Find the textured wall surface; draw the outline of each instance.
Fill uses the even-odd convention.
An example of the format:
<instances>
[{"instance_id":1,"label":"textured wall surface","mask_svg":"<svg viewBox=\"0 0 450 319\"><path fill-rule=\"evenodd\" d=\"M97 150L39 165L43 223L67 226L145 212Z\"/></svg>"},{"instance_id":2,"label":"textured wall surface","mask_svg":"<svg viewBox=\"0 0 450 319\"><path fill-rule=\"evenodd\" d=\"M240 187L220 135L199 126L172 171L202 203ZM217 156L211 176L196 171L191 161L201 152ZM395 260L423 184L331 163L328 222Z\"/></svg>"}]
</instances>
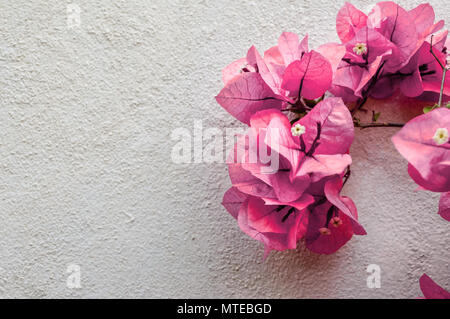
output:
<instances>
[{"instance_id":1,"label":"textured wall surface","mask_svg":"<svg viewBox=\"0 0 450 319\"><path fill-rule=\"evenodd\" d=\"M202 119L204 127L241 127L213 100L221 87L221 69L228 63L242 56L252 44L263 50L273 45L282 31L309 33L312 47L337 39L334 23L336 14L344 0L250 1L167 0L129 1L75 1L81 10L79 27L68 28L66 1L2 0L0 4L0 203L0 297L184 297L365 298L413 298L420 295L418 280L424 271L443 286L450 289L450 225L437 215L438 195L419 191L407 175L405 162L396 152L389 140L396 129L375 129L358 131L351 152L354 160L352 177L343 191L357 203L361 222L368 232L367 236L354 238L334 256L319 256L306 251L301 245L296 251L272 253L264 263L262 245L244 235L220 204L224 192L230 185L225 163L174 164L171 159L171 131L180 126L192 131L195 119ZM383 110L382 118L407 119L412 101L375 104ZM382 269L380 290L366 287L366 266L377 263ZM81 266L81 289L69 289L66 284L69 264ZM450 9L444 0L432 0L439 19L449 18ZM356 0L352 3L367 11L372 1ZM407 8L413 8L419 1L398 1Z\"/></svg>"}]
</instances>

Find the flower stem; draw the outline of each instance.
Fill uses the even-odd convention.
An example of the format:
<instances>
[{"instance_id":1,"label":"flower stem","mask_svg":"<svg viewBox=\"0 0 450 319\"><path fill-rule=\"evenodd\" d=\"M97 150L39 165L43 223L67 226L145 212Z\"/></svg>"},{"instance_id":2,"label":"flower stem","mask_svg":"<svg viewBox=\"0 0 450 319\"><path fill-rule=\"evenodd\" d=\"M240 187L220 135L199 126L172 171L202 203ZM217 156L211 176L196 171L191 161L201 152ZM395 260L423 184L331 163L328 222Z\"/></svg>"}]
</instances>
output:
<instances>
[{"instance_id":1,"label":"flower stem","mask_svg":"<svg viewBox=\"0 0 450 319\"><path fill-rule=\"evenodd\" d=\"M441 85L441 89L440 91L439 102L438 104L441 108L443 105L443 94L444 88L446 77L447 68L444 68L443 71L443 77Z\"/></svg>"},{"instance_id":2,"label":"flower stem","mask_svg":"<svg viewBox=\"0 0 450 319\"><path fill-rule=\"evenodd\" d=\"M443 72L443 76L441 86L440 94L439 99L438 106L441 107L443 106L443 94L445 83L447 68L448 67L443 65L443 64L436 55L433 50L433 37L435 36L431 36L430 47L430 51L433 56L436 60L440 66Z\"/></svg>"},{"instance_id":3,"label":"flower stem","mask_svg":"<svg viewBox=\"0 0 450 319\"><path fill-rule=\"evenodd\" d=\"M374 127L402 127L406 124L402 123L378 123L374 122L370 123L364 123L354 122L354 126L362 129Z\"/></svg>"}]
</instances>

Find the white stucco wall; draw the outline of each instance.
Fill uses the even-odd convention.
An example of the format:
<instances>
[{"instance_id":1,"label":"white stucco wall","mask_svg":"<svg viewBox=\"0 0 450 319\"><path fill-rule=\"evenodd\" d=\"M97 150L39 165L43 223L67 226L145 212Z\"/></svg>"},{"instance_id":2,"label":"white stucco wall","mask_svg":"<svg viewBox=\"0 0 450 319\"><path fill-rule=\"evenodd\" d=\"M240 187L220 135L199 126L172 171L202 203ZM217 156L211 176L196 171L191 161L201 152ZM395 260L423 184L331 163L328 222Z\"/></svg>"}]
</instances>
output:
<instances>
[{"instance_id":1,"label":"white stucco wall","mask_svg":"<svg viewBox=\"0 0 450 319\"><path fill-rule=\"evenodd\" d=\"M354 160L353 175L344 191L357 203L361 220L369 236L355 238L334 256L318 256L303 250L273 253L264 263L262 245L244 235L220 204L224 192L230 185L225 164L173 164L170 151L174 143L169 134L179 126L192 130L195 119L203 119L204 127L239 127L239 123L216 104L214 97L221 88L221 69L228 63L242 56L253 43L262 51L273 45L282 31L309 33L312 47L336 39L334 21L343 0L255 1L154 1L74 1L81 9L81 26L72 30L67 27L66 1L2 0L0 4L0 249L0 297L217 297L221 298L242 297L306 298L313 297L412 298L420 295L418 279L424 271L443 286L450 289L450 225L436 214L438 196L425 192L414 192L416 185L408 178L405 162L395 151L389 139L396 129L358 131L351 153ZM366 266L377 263L382 268L382 288L369 290L366 285ZM81 266L81 289L68 289L66 269L71 263ZM450 7L443 0L431 0L439 18L449 20ZM396 106L378 104L385 109L382 116L406 117L405 105L400 112L386 110ZM354 0L358 8L368 8L372 1ZM413 8L419 1L398 1L407 8Z\"/></svg>"}]
</instances>

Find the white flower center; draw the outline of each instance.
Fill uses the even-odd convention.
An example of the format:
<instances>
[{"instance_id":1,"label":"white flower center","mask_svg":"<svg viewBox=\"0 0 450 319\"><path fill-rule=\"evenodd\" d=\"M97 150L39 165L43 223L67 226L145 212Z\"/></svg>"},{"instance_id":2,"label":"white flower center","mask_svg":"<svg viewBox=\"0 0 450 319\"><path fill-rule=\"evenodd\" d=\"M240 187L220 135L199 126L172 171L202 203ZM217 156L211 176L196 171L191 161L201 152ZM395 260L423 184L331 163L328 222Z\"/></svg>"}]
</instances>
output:
<instances>
[{"instance_id":1,"label":"white flower center","mask_svg":"<svg viewBox=\"0 0 450 319\"><path fill-rule=\"evenodd\" d=\"M306 132L306 127L300 124L297 124L291 128L291 132L293 136L300 136Z\"/></svg>"},{"instance_id":2,"label":"white flower center","mask_svg":"<svg viewBox=\"0 0 450 319\"><path fill-rule=\"evenodd\" d=\"M353 52L358 55L361 55L367 52L367 45L364 43L357 43L353 49Z\"/></svg>"},{"instance_id":3,"label":"white flower center","mask_svg":"<svg viewBox=\"0 0 450 319\"><path fill-rule=\"evenodd\" d=\"M433 139L436 143L437 145L441 145L447 143L449 140L449 133L447 129L445 128L438 128L435 133L433 137Z\"/></svg>"}]
</instances>

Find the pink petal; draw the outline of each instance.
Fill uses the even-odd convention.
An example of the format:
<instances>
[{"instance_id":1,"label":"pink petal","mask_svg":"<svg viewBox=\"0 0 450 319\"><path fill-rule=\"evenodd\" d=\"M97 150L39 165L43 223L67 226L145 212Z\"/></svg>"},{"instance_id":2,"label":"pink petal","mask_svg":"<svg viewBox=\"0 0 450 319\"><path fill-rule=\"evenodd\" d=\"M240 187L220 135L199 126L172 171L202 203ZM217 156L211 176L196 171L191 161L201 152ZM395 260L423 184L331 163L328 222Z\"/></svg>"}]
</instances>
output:
<instances>
[{"instance_id":1,"label":"pink petal","mask_svg":"<svg viewBox=\"0 0 450 319\"><path fill-rule=\"evenodd\" d=\"M431 5L427 3L428 4L422 4L415 8L409 11L410 18L415 22L417 32L422 33L434 24L435 16L434 10Z\"/></svg>"},{"instance_id":2,"label":"pink petal","mask_svg":"<svg viewBox=\"0 0 450 319\"><path fill-rule=\"evenodd\" d=\"M441 194L439 205L439 213L445 220L450 221L450 192L446 192Z\"/></svg>"},{"instance_id":3,"label":"pink petal","mask_svg":"<svg viewBox=\"0 0 450 319\"><path fill-rule=\"evenodd\" d=\"M270 88L263 80L259 74L251 72L246 72L230 81L222 90L216 98L217 102L226 110L237 119L244 123L248 124L252 115L258 111L271 108L281 108L282 103Z\"/></svg>"},{"instance_id":4,"label":"pink petal","mask_svg":"<svg viewBox=\"0 0 450 319\"><path fill-rule=\"evenodd\" d=\"M416 49L419 38L415 23L411 18L408 12L394 2L379 2L368 16L368 26L379 32L387 39L394 43L396 47L393 52L393 56L389 58L385 66L385 69L391 71L396 71L406 64Z\"/></svg>"},{"instance_id":5,"label":"pink petal","mask_svg":"<svg viewBox=\"0 0 450 319\"><path fill-rule=\"evenodd\" d=\"M300 152L298 151L299 147L298 141L294 140L291 131L291 125L287 116L278 111L264 111L259 113L253 117L251 122L252 128L266 128L265 144L269 146L273 150L283 156L290 164L292 170L296 170L302 156Z\"/></svg>"},{"instance_id":6,"label":"pink petal","mask_svg":"<svg viewBox=\"0 0 450 319\"><path fill-rule=\"evenodd\" d=\"M435 16L434 10L430 4L422 4L417 7L409 11L409 15L411 20L415 22L416 28L420 38L424 38L431 34L436 32L441 29L444 25L444 21L442 20L434 24Z\"/></svg>"},{"instance_id":7,"label":"pink petal","mask_svg":"<svg viewBox=\"0 0 450 319\"><path fill-rule=\"evenodd\" d=\"M290 202L285 202L275 199L267 198L263 198L264 201L266 205L287 205L295 208L300 211L301 211L306 208L311 204L314 202L314 198L311 195L307 194L303 194L300 198L294 201Z\"/></svg>"},{"instance_id":8,"label":"pink petal","mask_svg":"<svg viewBox=\"0 0 450 319\"><path fill-rule=\"evenodd\" d=\"M306 247L311 251L320 254L331 254L337 251L351 239L353 235L352 225L350 219L343 213L338 213L338 217L342 219L342 224L338 227L328 226L330 233L329 235L322 235L319 231L320 228L324 227L327 221L327 212L331 206L330 203L325 203L315 208L314 212L308 213L307 226L307 230L305 238Z\"/></svg>"},{"instance_id":9,"label":"pink petal","mask_svg":"<svg viewBox=\"0 0 450 319\"><path fill-rule=\"evenodd\" d=\"M300 88L301 90L300 95L307 99L315 99L321 97L326 91L330 87L333 75L333 73L330 62L324 57L316 51L311 51L311 52L304 54L302 60L297 60L292 63L286 68L282 84L282 88L290 91L290 96L298 97Z\"/></svg>"},{"instance_id":10,"label":"pink petal","mask_svg":"<svg viewBox=\"0 0 450 319\"><path fill-rule=\"evenodd\" d=\"M306 35L305 36L300 43L299 47L300 57L305 53L307 53L309 50L309 44L308 46L309 37L310 36Z\"/></svg>"},{"instance_id":11,"label":"pink petal","mask_svg":"<svg viewBox=\"0 0 450 319\"><path fill-rule=\"evenodd\" d=\"M247 136L243 136L245 137L239 138L233 149L230 153L227 160L229 171L230 179L234 187L235 187L240 191L247 194L255 196L271 198L275 198L276 196L271 185L268 184L269 180L262 180L243 167L245 166L241 163L245 161L245 157L246 155L245 150L247 146Z\"/></svg>"},{"instance_id":12,"label":"pink petal","mask_svg":"<svg viewBox=\"0 0 450 319\"><path fill-rule=\"evenodd\" d=\"M289 215L285 220L284 218L288 213L290 207L288 206L281 210L277 211L278 206L271 206L265 205L262 199L254 197L250 197L244 205L242 205L238 215L238 224L243 231L251 237L262 242L266 246L266 250L274 249L279 250L292 249L296 248L297 238L297 228L302 214L297 210Z\"/></svg>"},{"instance_id":13,"label":"pink petal","mask_svg":"<svg viewBox=\"0 0 450 319\"><path fill-rule=\"evenodd\" d=\"M348 54L352 61L361 62L365 62L363 55L357 56L353 51L354 47L359 43L365 43L368 49L367 54L367 59L370 64L377 60L380 56L382 57L389 56L396 47L391 41L378 32L367 27L358 30L353 39L345 44ZM391 57L388 58L391 60Z\"/></svg>"},{"instance_id":14,"label":"pink petal","mask_svg":"<svg viewBox=\"0 0 450 319\"><path fill-rule=\"evenodd\" d=\"M350 218L353 230L355 234L360 235L364 235L367 233L364 229L359 223L357 219L357 215L356 208L354 205L347 206L348 201L344 200L339 194L342 187L342 180L338 177L328 181L325 185L324 191L328 201L338 208L342 213L346 215Z\"/></svg>"},{"instance_id":15,"label":"pink petal","mask_svg":"<svg viewBox=\"0 0 450 319\"><path fill-rule=\"evenodd\" d=\"M444 186L448 178L439 174L440 173L436 174L431 171L426 179L422 176L420 172L412 165L408 163L407 171L408 169L408 173L414 182L418 185L420 189L424 190L428 190L436 192L441 192L446 191L447 188Z\"/></svg>"},{"instance_id":16,"label":"pink petal","mask_svg":"<svg viewBox=\"0 0 450 319\"><path fill-rule=\"evenodd\" d=\"M368 16L349 3L345 3L338 13L336 21L336 27L338 35L342 42L345 43L351 40L354 36L356 31L362 27L366 26Z\"/></svg>"},{"instance_id":17,"label":"pink petal","mask_svg":"<svg viewBox=\"0 0 450 319\"><path fill-rule=\"evenodd\" d=\"M346 53L346 47L343 45L335 43L328 43L321 46L317 49L318 54L319 53L327 59L330 63L332 68L333 74L335 74L339 65L341 62Z\"/></svg>"},{"instance_id":18,"label":"pink petal","mask_svg":"<svg viewBox=\"0 0 450 319\"><path fill-rule=\"evenodd\" d=\"M268 63L270 63L282 65L284 66L284 60L278 48L278 46L275 46L271 48L264 52L264 60Z\"/></svg>"},{"instance_id":19,"label":"pink petal","mask_svg":"<svg viewBox=\"0 0 450 319\"><path fill-rule=\"evenodd\" d=\"M266 64L264 60L253 45L249 50L247 54L247 60L255 61L258 69L258 72L261 76L264 81L275 93L279 94L280 92L281 83L282 79L276 70L277 69L271 70L272 66L270 66L271 68Z\"/></svg>"},{"instance_id":20,"label":"pink petal","mask_svg":"<svg viewBox=\"0 0 450 319\"><path fill-rule=\"evenodd\" d=\"M299 38L296 34L288 32L284 32L279 38L278 43L278 48L284 60L284 63L286 66L297 60L300 60L303 52L300 46ZM304 46L304 43L301 45Z\"/></svg>"},{"instance_id":21,"label":"pink petal","mask_svg":"<svg viewBox=\"0 0 450 319\"><path fill-rule=\"evenodd\" d=\"M223 82L225 85L236 77L240 75L240 72L242 69L246 64L246 58L242 58L238 60L233 62L225 68L222 71L222 78Z\"/></svg>"},{"instance_id":22,"label":"pink petal","mask_svg":"<svg viewBox=\"0 0 450 319\"><path fill-rule=\"evenodd\" d=\"M392 77L381 77L376 83L371 91L371 92L370 96L376 99L386 99L390 97L396 92L398 88L399 82L397 81Z\"/></svg>"},{"instance_id":23,"label":"pink petal","mask_svg":"<svg viewBox=\"0 0 450 319\"><path fill-rule=\"evenodd\" d=\"M425 299L450 299L450 293L435 283L428 275L424 274L420 279L419 281L421 290L424 295Z\"/></svg>"},{"instance_id":24,"label":"pink petal","mask_svg":"<svg viewBox=\"0 0 450 319\"><path fill-rule=\"evenodd\" d=\"M417 68L413 73L411 76L408 76L403 79L400 84L400 87L404 95L410 97L416 97L422 94L424 91L422 79L419 69Z\"/></svg>"},{"instance_id":25,"label":"pink petal","mask_svg":"<svg viewBox=\"0 0 450 319\"><path fill-rule=\"evenodd\" d=\"M351 157L347 154L338 154L334 155L316 155L310 158L306 158L298 171L296 176L302 176L308 174L312 174L311 182L315 182L327 176L335 175L339 175L344 172L347 167L352 163Z\"/></svg>"},{"instance_id":26,"label":"pink petal","mask_svg":"<svg viewBox=\"0 0 450 319\"><path fill-rule=\"evenodd\" d=\"M329 90L334 96L342 98L345 103L357 102L356 101L360 98L354 95L354 91L347 87L345 87L337 85L332 85L332 86Z\"/></svg>"},{"instance_id":27,"label":"pink petal","mask_svg":"<svg viewBox=\"0 0 450 319\"><path fill-rule=\"evenodd\" d=\"M249 196L248 195L241 192L236 188L234 187L230 187L226 192L223 197L223 199L222 204L231 215L232 215L236 220L241 206Z\"/></svg>"},{"instance_id":28,"label":"pink petal","mask_svg":"<svg viewBox=\"0 0 450 319\"><path fill-rule=\"evenodd\" d=\"M307 129L303 137L307 146L311 145L317 134L317 123L321 124L320 146L316 150L315 154L325 154L323 155L342 154L347 153L353 141L354 135L354 129L352 117L347 107L343 102L341 98L328 98L315 106L307 115L297 122L306 127Z\"/></svg>"},{"instance_id":29,"label":"pink petal","mask_svg":"<svg viewBox=\"0 0 450 319\"><path fill-rule=\"evenodd\" d=\"M368 70L364 70L362 74L360 82L355 90L355 95L362 97L362 94L363 90L377 73L379 68L380 68L382 62L383 56L378 56L369 66Z\"/></svg>"},{"instance_id":30,"label":"pink petal","mask_svg":"<svg viewBox=\"0 0 450 319\"><path fill-rule=\"evenodd\" d=\"M435 133L438 128L447 128L450 132L450 109L444 108L439 108L426 114L421 115L408 122L397 134L392 137L392 141L399 152L411 165L414 169L410 169L410 175L421 186L432 191L444 192L450 190L450 143L437 145L433 138Z\"/></svg>"},{"instance_id":31,"label":"pink petal","mask_svg":"<svg viewBox=\"0 0 450 319\"><path fill-rule=\"evenodd\" d=\"M282 145L288 145L294 148L298 148L293 142L288 118L279 111L274 109L258 112L250 120L251 128L245 139L239 139L234 151L238 154L244 154L241 158L237 160L239 164L230 165L230 175L233 185L237 187L242 191L249 194L257 196L274 198L273 192L279 200L285 203L297 200L304 192L309 185L310 181L310 176L304 176L291 180L290 177L291 166L289 161L281 157L278 158L277 167L271 167L271 163L264 163L260 161L261 151L266 154L271 153L271 158L279 156L278 143L281 140ZM262 150L267 144L271 148L267 150ZM298 151L296 156L292 161L298 161ZM265 191L269 196L263 196ZM267 191L270 185L271 191Z\"/></svg>"},{"instance_id":32,"label":"pink petal","mask_svg":"<svg viewBox=\"0 0 450 319\"><path fill-rule=\"evenodd\" d=\"M270 176L273 187L276 195L279 200L285 203L293 202L299 199L299 197L303 195L305 191L308 187L310 183L310 176L302 176L297 178L292 181L289 172L279 172Z\"/></svg>"},{"instance_id":33,"label":"pink petal","mask_svg":"<svg viewBox=\"0 0 450 319\"><path fill-rule=\"evenodd\" d=\"M367 72L366 70L360 67L349 65L344 67L337 69L335 77L333 81L333 85L342 88L343 90L347 90L351 91L354 96L358 96L354 93L360 85L363 77ZM336 95L341 97L342 93L338 91L338 92L332 87L331 91ZM361 97L361 93L359 93L359 97Z\"/></svg>"}]
</instances>

